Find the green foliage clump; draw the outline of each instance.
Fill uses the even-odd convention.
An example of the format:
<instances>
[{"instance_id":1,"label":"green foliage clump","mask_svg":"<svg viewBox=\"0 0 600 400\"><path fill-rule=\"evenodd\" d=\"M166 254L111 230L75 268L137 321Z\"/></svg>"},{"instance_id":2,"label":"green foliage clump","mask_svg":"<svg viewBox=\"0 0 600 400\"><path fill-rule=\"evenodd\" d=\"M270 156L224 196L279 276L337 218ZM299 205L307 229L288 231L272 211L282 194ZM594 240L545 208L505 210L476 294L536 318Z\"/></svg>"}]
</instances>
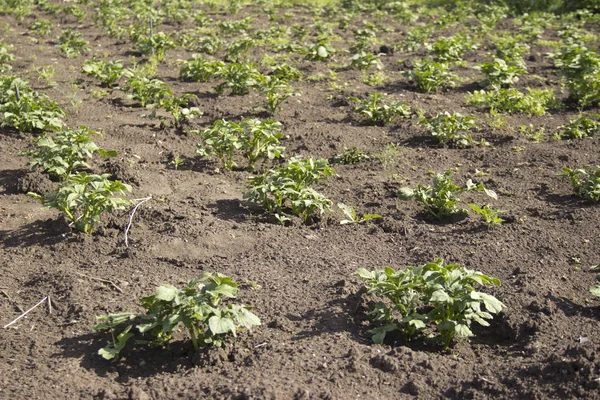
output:
<instances>
[{"instance_id":1,"label":"green foliage clump","mask_svg":"<svg viewBox=\"0 0 600 400\"><path fill-rule=\"evenodd\" d=\"M29 26L29 30L33 35L43 37L48 35L51 33L51 29L53 24L51 20L47 19L37 19Z\"/></svg>"},{"instance_id":2,"label":"green foliage clump","mask_svg":"<svg viewBox=\"0 0 600 400\"><path fill-rule=\"evenodd\" d=\"M0 115L2 119L0 123L0 127L11 127L21 132L32 132L36 130L52 130L59 129L64 126L64 118L67 116L60 106L45 95L38 93L31 88L27 82L15 76L5 76L0 78Z\"/></svg>"},{"instance_id":3,"label":"green foliage clump","mask_svg":"<svg viewBox=\"0 0 600 400\"><path fill-rule=\"evenodd\" d=\"M491 190L485 188L483 184L475 184L469 179L464 186L454 184L451 179L452 171L447 171L443 174L437 174L434 178L433 185L426 185L418 184L415 189L404 187L399 190L398 195L402 200L415 200L422 204L428 213L438 220L443 220L452 216L465 211L456 207L460 200L457 196L461 193L472 190L481 191L494 199L498 198L496 193Z\"/></svg>"},{"instance_id":4,"label":"green foliage clump","mask_svg":"<svg viewBox=\"0 0 600 400\"><path fill-rule=\"evenodd\" d=\"M600 166L595 166L589 165L584 168L575 169L571 169L567 167L563 167L561 176L568 177L571 181L574 190L577 195L585 199L597 202L600 201Z\"/></svg>"},{"instance_id":5,"label":"green foliage clump","mask_svg":"<svg viewBox=\"0 0 600 400\"><path fill-rule=\"evenodd\" d=\"M287 213L301 217L306 222L317 210L320 214L331 209L332 202L320 193L315 190L310 186L335 173L329 165L328 161L324 159L320 160L291 158L286 166L269 170L262 175L252 177L248 180L249 190L244 196L244 198L261 205L264 209L273 214L282 223L289 220Z\"/></svg>"},{"instance_id":6,"label":"green foliage clump","mask_svg":"<svg viewBox=\"0 0 600 400\"><path fill-rule=\"evenodd\" d=\"M316 61L325 61L330 59L334 56L337 51L335 47L331 43L328 37L322 35L317 38L317 42L313 44L309 45L304 49L305 57L307 60Z\"/></svg>"},{"instance_id":7,"label":"green foliage clump","mask_svg":"<svg viewBox=\"0 0 600 400\"><path fill-rule=\"evenodd\" d=\"M214 89L219 95L223 95L226 89L231 89L230 95L244 95L248 94L250 89L257 86L261 74L253 63L232 63L218 68L214 75L217 78L225 81L214 87Z\"/></svg>"},{"instance_id":8,"label":"green foliage clump","mask_svg":"<svg viewBox=\"0 0 600 400\"><path fill-rule=\"evenodd\" d=\"M445 62L462 60L464 53L469 50L475 50L478 46L472 43L472 38L462 34L451 37L441 37L434 41L431 45L427 46L427 50L433 55L436 62Z\"/></svg>"},{"instance_id":9,"label":"green foliage clump","mask_svg":"<svg viewBox=\"0 0 600 400\"><path fill-rule=\"evenodd\" d=\"M4 72L8 70L12 69L12 67L8 62L15 60L16 57L9 51L12 49L12 46L7 44L3 43L0 42L0 72Z\"/></svg>"},{"instance_id":10,"label":"green foliage clump","mask_svg":"<svg viewBox=\"0 0 600 400\"><path fill-rule=\"evenodd\" d=\"M412 339L418 334L423 335L432 328L446 350L455 337L472 337L471 324L474 322L487 327L494 314L500 313L505 305L492 295L475 290L476 285L501 285L499 280L477 271L467 269L457 264L445 264L441 258L417 267L410 266L398 271L388 267L380 271L370 271L361 267L355 272L364 282L369 294L375 295L384 301L377 302L370 314L378 326L370 331L374 343L382 345L388 332L399 331L403 333L407 341Z\"/></svg>"},{"instance_id":11,"label":"green foliage clump","mask_svg":"<svg viewBox=\"0 0 600 400\"><path fill-rule=\"evenodd\" d=\"M81 72L100 80L101 86L110 88L116 86L124 73L124 68L121 60L111 61L100 60L95 57L84 62Z\"/></svg>"},{"instance_id":12,"label":"green foliage clump","mask_svg":"<svg viewBox=\"0 0 600 400\"><path fill-rule=\"evenodd\" d=\"M202 156L217 155L221 161L223 169L231 169L235 166L234 157L236 151L241 151L246 157L248 161L248 168L253 169L256 162L262 158L274 159L283 157L284 147L279 145L279 141L283 136L281 123L271 120L245 119L240 124L232 121L220 120L215 121L212 126L201 131L194 130L190 132L198 135L202 141L197 147L197 153Z\"/></svg>"},{"instance_id":13,"label":"green foliage clump","mask_svg":"<svg viewBox=\"0 0 600 400\"><path fill-rule=\"evenodd\" d=\"M95 175L84 172L79 172L65 181L54 191L44 196L34 193L27 194L42 202L45 209L53 208L63 213L76 230L91 234L96 223L100 221L101 214L105 212L114 212L126 208L132 201L114 195L131 191L131 187L119 181L109 180L110 174Z\"/></svg>"},{"instance_id":14,"label":"green foliage clump","mask_svg":"<svg viewBox=\"0 0 600 400\"><path fill-rule=\"evenodd\" d=\"M250 307L230 302L224 304L227 300L236 298L239 290L237 284L229 277L219 273L206 273L199 279L190 281L181 289L166 284L159 286L153 295L141 299L141 306L146 310L143 314L127 313L118 313L97 317L97 324L92 328L96 331L110 330L113 335L112 343L97 352L107 360L117 358L128 342L136 334L131 330L135 327L144 338L149 336L152 340L139 340L135 343L147 344L152 347L167 347L173 339L173 333L182 325L187 329L194 348L209 346L220 347L231 336L236 337L238 329L245 328L249 330L260 324L260 319L250 311ZM115 338L114 329L124 325L123 330Z\"/></svg>"},{"instance_id":15,"label":"green foliage clump","mask_svg":"<svg viewBox=\"0 0 600 400\"><path fill-rule=\"evenodd\" d=\"M471 116L465 116L459 113L455 112L450 113L446 111L429 118L423 117L419 122L427 128L432 136L437 138L439 144L451 144L460 148L469 147L474 143L471 135L461 132L468 132L475 127L475 118Z\"/></svg>"},{"instance_id":16,"label":"green foliage clump","mask_svg":"<svg viewBox=\"0 0 600 400\"><path fill-rule=\"evenodd\" d=\"M581 43L577 42L566 41L561 49L558 53L549 55L554 61L555 67L559 68L561 75L566 79L571 99L583 107L594 106L600 104L600 57L594 49L589 49Z\"/></svg>"},{"instance_id":17,"label":"green foliage clump","mask_svg":"<svg viewBox=\"0 0 600 400\"><path fill-rule=\"evenodd\" d=\"M579 139L596 136L600 131L600 122L598 119L600 115L594 114L593 116L581 115L571 121L566 125L560 128L559 132L557 133L557 137L561 139Z\"/></svg>"},{"instance_id":18,"label":"green foliage clump","mask_svg":"<svg viewBox=\"0 0 600 400\"><path fill-rule=\"evenodd\" d=\"M492 228L503 223L505 221L499 216L505 211L493 209L488 205L481 207L475 204L468 204L469 208L482 217L488 226L488 227Z\"/></svg>"},{"instance_id":19,"label":"green foliage clump","mask_svg":"<svg viewBox=\"0 0 600 400\"><path fill-rule=\"evenodd\" d=\"M366 159L369 159L369 156L364 152L356 147L350 148L344 148L344 152L335 156L332 162L339 163L349 165L356 164Z\"/></svg>"},{"instance_id":20,"label":"green foliage clump","mask_svg":"<svg viewBox=\"0 0 600 400\"><path fill-rule=\"evenodd\" d=\"M207 82L212 78L219 68L225 67L222 61L211 61L199 54L194 54L186 61L181 61L182 65L179 72L180 80L188 82Z\"/></svg>"},{"instance_id":21,"label":"green foliage clump","mask_svg":"<svg viewBox=\"0 0 600 400\"><path fill-rule=\"evenodd\" d=\"M108 151L97 146L89 136L99 133L90 130L85 126L80 126L79 129L71 129L59 130L55 135L43 134L32 141L36 149L25 153L33 159L29 161L28 166L33 170L39 169L47 173L55 179L61 181L65 181L70 179L71 175L77 172L91 169L89 162L96 153L103 157L114 157L118 154L114 151Z\"/></svg>"},{"instance_id":22,"label":"green foliage clump","mask_svg":"<svg viewBox=\"0 0 600 400\"><path fill-rule=\"evenodd\" d=\"M491 62L486 62L476 67L485 75L485 80L480 84L483 86L490 86L493 88L505 88L518 82L519 76L527 73L527 69L521 63L507 63L504 59L496 58Z\"/></svg>"},{"instance_id":23,"label":"green foliage clump","mask_svg":"<svg viewBox=\"0 0 600 400\"><path fill-rule=\"evenodd\" d=\"M128 69L124 71L124 75L127 79L126 86L122 89L129 93L128 97L139 102L141 107L145 107L160 103L164 99L173 94L167 84L163 81L158 79L154 79L148 76L149 72L143 69Z\"/></svg>"},{"instance_id":24,"label":"green foliage clump","mask_svg":"<svg viewBox=\"0 0 600 400\"><path fill-rule=\"evenodd\" d=\"M407 118L411 115L411 108L400 100L386 101L388 94L376 93L370 93L368 98L363 100L352 97L348 100L355 103L354 112L367 118L371 125L384 125L390 123L399 117Z\"/></svg>"},{"instance_id":25,"label":"green foliage clump","mask_svg":"<svg viewBox=\"0 0 600 400\"><path fill-rule=\"evenodd\" d=\"M453 87L457 80L457 76L450 71L450 66L446 63L439 63L428 59L427 59L416 62L412 71L405 72L405 75L409 77L419 91L428 93L437 91L439 89Z\"/></svg>"},{"instance_id":26,"label":"green foliage clump","mask_svg":"<svg viewBox=\"0 0 600 400\"><path fill-rule=\"evenodd\" d=\"M159 62L163 60L167 50L176 48L177 44L169 35L162 32L148 35L140 35L135 43L135 48L140 54L157 56L155 57Z\"/></svg>"},{"instance_id":27,"label":"green foliage clump","mask_svg":"<svg viewBox=\"0 0 600 400\"><path fill-rule=\"evenodd\" d=\"M487 108L492 112L513 114L518 113L533 115L544 115L547 110L558 108L559 104L552 89L535 89L527 88L528 93L524 93L515 88L501 89L486 91L485 90L475 91L467 96L467 103L473 106Z\"/></svg>"},{"instance_id":28,"label":"green foliage clump","mask_svg":"<svg viewBox=\"0 0 600 400\"><path fill-rule=\"evenodd\" d=\"M72 58L82 54L88 51L89 47L89 43L85 40L80 32L74 31L70 29L67 29L62 31L59 37L59 48L68 58Z\"/></svg>"}]
</instances>

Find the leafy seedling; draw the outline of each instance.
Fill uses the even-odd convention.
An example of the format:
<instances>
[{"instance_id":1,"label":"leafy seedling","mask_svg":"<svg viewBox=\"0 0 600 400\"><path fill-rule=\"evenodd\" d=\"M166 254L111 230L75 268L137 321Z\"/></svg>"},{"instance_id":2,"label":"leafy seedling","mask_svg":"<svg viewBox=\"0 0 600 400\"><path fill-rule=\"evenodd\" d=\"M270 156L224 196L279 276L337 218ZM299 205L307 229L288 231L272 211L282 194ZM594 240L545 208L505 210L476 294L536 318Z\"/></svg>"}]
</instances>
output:
<instances>
[{"instance_id":1,"label":"leafy seedling","mask_svg":"<svg viewBox=\"0 0 600 400\"><path fill-rule=\"evenodd\" d=\"M363 214L360 218L356 213L355 209L352 207L340 202L337 205L344 213L349 219L345 219L340 221L340 225L355 224L366 222L371 220L383 218L378 214Z\"/></svg>"}]
</instances>

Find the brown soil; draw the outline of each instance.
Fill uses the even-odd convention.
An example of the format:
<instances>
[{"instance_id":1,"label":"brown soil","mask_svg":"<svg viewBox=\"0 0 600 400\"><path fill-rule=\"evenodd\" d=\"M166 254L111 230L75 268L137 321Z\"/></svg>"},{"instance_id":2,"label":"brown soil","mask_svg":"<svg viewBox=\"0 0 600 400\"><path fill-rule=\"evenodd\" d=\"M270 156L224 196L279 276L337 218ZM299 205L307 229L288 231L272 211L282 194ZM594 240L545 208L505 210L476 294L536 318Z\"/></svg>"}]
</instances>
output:
<instances>
[{"instance_id":1,"label":"brown soil","mask_svg":"<svg viewBox=\"0 0 600 400\"><path fill-rule=\"evenodd\" d=\"M339 399L446 398L599 398L600 379L598 302L588 291L595 278L589 267L600 262L599 207L574 197L570 183L556 176L561 167L600 163L597 140L557 141L548 138L578 112L569 108L540 117L510 116L503 132L487 128L485 112L465 105L464 96L482 76L470 68L454 68L466 80L458 88L435 94L417 94L401 74L404 60L425 55L396 53L384 58L388 82L374 89L360 82L358 71L338 70L338 85L348 87L331 91L328 83L303 81L294 85L301 96L287 99L277 117L284 125L286 154L330 158L355 145L372 157L355 165L335 165L337 174L317 187L333 201L353 205L361 213L378 213L384 217L376 223L342 226L339 209L306 226L297 220L285 227L243 200L247 171L218 171L215 159L199 159L195 153L197 137L139 116L143 111L118 90L99 101L90 95L97 82L78 71L91 53L132 64L131 44L109 37L92 23L91 14L80 24L67 14L50 15L36 10L36 16L54 20L53 34L36 42L26 33L35 16L20 21L9 15L0 19L10 27L1 41L14 45L13 73L28 78L33 87L59 102L67 110L69 126L86 125L103 133L96 143L119 152L119 158L95 166L133 185L132 198L154 197L137 211L126 248L122 237L128 213L105 217L93 236L72 232L57 212L43 210L25 191L48 192L55 185L42 174L28 172L23 151L30 148L33 135L0 130L0 320L4 326L47 295L52 298L52 314L44 304L0 334L0 398L23 399L82 398L116 399L217 398ZM488 290L508 306L488 329L477 329L473 340L460 340L448 351L421 342L372 345L369 334L368 299L354 271L361 266L370 269L422 264L440 257L500 278L502 286ZM243 332L225 348L194 353L190 342L181 336L169 350L137 347L123 351L123 358L110 363L96 354L109 337L90 330L98 314L137 309L138 299L149 294L161 283L180 285L205 271L217 271L231 276L241 284L240 301L252 305L263 324L251 333ZM377 89L429 113L452 110L478 117L477 139L486 138L493 146L458 149L433 147L414 117L382 127L365 126L344 100L351 95L364 96ZM490 231L475 214L449 224L431 223L416 203L400 201L394 194L399 186L431 183L430 170L441 172L455 167L455 182L463 183L469 176L501 194L492 206L506 211L506 223ZM169 51L157 74L178 93L195 93L204 115L189 125L200 130L219 118L265 117L253 108L262 101L258 94L217 97L211 89L214 84L180 83L175 61L190 56L182 49ZM533 45L527 67L540 78L523 78L518 85L560 88L556 71L543 55L549 48ZM90 54L72 59L62 56L55 38L66 28L77 29L92 44ZM547 139L537 144L518 133L517 127L529 123L546 128ZM383 43L399 43L406 28L394 21L376 22L395 29L380 36ZM54 88L39 80L32 66L55 66ZM327 64L306 62L294 56L305 77L327 71ZM242 10L235 18L256 15L253 28L268 27L259 7ZM306 7L293 7L294 22L312 23ZM466 55L469 66L482 62L486 48ZM335 43L343 48L351 39L351 31L334 30L345 40ZM170 162L175 155L186 160L176 171ZM395 155L385 149L389 143L400 144ZM482 202L478 195L465 195L463 200ZM181 27L164 25L157 29L173 32ZM339 54L335 62L347 63L347 55ZM207 11L216 21L226 16ZM479 179L476 169L490 174ZM95 278L112 281L122 290ZM248 56L260 60L261 52ZM546 38L557 39L552 30Z\"/></svg>"}]
</instances>

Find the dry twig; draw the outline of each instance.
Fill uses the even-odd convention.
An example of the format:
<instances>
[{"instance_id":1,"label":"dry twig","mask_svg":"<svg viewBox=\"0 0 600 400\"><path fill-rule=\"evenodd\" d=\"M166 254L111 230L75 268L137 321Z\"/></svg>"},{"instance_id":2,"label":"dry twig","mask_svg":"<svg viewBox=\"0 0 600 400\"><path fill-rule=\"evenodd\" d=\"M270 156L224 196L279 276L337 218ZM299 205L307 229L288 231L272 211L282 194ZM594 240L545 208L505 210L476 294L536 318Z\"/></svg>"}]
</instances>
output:
<instances>
[{"instance_id":1,"label":"dry twig","mask_svg":"<svg viewBox=\"0 0 600 400\"><path fill-rule=\"evenodd\" d=\"M18 317L3 327L5 329L9 327L24 317L30 312L40 305L48 299L48 296L45 297L35 305L23 313Z\"/></svg>"},{"instance_id":2,"label":"dry twig","mask_svg":"<svg viewBox=\"0 0 600 400\"><path fill-rule=\"evenodd\" d=\"M128 247L128 233L132 224L133 217L139 206L153 197L149 196L145 198L135 199L133 200L138 202L133 208L131 212L130 211L129 221L124 233L124 238L125 246Z\"/></svg>"},{"instance_id":3,"label":"dry twig","mask_svg":"<svg viewBox=\"0 0 600 400\"><path fill-rule=\"evenodd\" d=\"M123 293L123 291L117 284L110 280L100 278L76 272L77 275L93 280L101 282L107 284L111 285L114 289L121 293Z\"/></svg>"}]
</instances>

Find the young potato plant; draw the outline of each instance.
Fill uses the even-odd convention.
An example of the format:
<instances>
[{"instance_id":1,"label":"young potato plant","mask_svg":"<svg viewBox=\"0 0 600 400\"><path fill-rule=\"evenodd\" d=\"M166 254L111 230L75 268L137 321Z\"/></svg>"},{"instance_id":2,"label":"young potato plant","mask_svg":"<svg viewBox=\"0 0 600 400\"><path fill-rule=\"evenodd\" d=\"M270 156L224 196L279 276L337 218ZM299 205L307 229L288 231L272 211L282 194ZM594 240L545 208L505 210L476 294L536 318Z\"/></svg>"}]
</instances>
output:
<instances>
[{"instance_id":1,"label":"young potato plant","mask_svg":"<svg viewBox=\"0 0 600 400\"><path fill-rule=\"evenodd\" d=\"M88 51L89 47L89 43L84 39L82 34L76 31L70 29L62 30L59 40L59 47L62 52L69 58L73 58L78 56Z\"/></svg>"},{"instance_id":2,"label":"young potato plant","mask_svg":"<svg viewBox=\"0 0 600 400\"><path fill-rule=\"evenodd\" d=\"M52 26L53 24L51 20L47 19L37 19L30 25L28 29L31 34L35 36L41 37L48 36L51 32Z\"/></svg>"},{"instance_id":3,"label":"young potato plant","mask_svg":"<svg viewBox=\"0 0 600 400\"><path fill-rule=\"evenodd\" d=\"M124 68L121 60L113 61L107 61L98 59L94 56L93 58L84 62L81 72L98 79L103 87L111 88L117 85L124 73Z\"/></svg>"},{"instance_id":4,"label":"young potato plant","mask_svg":"<svg viewBox=\"0 0 600 400\"><path fill-rule=\"evenodd\" d=\"M469 50L475 50L479 47L471 42L471 37L461 34L451 37L440 37L430 45L426 46L427 50L432 54L437 62L445 62L462 60L463 54Z\"/></svg>"},{"instance_id":5,"label":"young potato plant","mask_svg":"<svg viewBox=\"0 0 600 400\"><path fill-rule=\"evenodd\" d=\"M428 213L438 220L443 220L465 211L464 209L458 209L457 204L461 201L457 196L461 193L474 190L483 192L493 199L497 199L497 194L493 191L485 188L483 184L475 184L469 179L464 186L455 185L451 179L452 171L447 171L443 174L438 174L434 177L433 186L418 184L415 189L404 187L399 190L398 195L402 200L415 200L422 204Z\"/></svg>"},{"instance_id":6,"label":"young potato plant","mask_svg":"<svg viewBox=\"0 0 600 400\"><path fill-rule=\"evenodd\" d=\"M430 134L438 140L438 143L444 145L449 144L461 148L470 147L474 142L471 135L462 132L467 132L475 128L475 118L471 116L465 116L459 113L455 112L450 113L446 111L438 114L430 118L425 117L421 118L420 123L429 130Z\"/></svg>"},{"instance_id":7,"label":"young potato plant","mask_svg":"<svg viewBox=\"0 0 600 400\"><path fill-rule=\"evenodd\" d=\"M21 132L32 132L38 130L53 130L62 128L64 124L65 113L58 104L47 97L46 95L37 93L24 81L14 76L9 76L0 78L0 115L3 119L0 123L0 127L11 127Z\"/></svg>"},{"instance_id":8,"label":"young potato plant","mask_svg":"<svg viewBox=\"0 0 600 400\"><path fill-rule=\"evenodd\" d=\"M197 96L193 94L184 94L177 96L171 93L167 93L166 97L165 97L159 101L159 105L172 115L174 123L176 127L181 127L183 122L193 119L197 116L202 115L202 111L197 107L190 107L189 104L191 100L196 100Z\"/></svg>"},{"instance_id":9,"label":"young potato plant","mask_svg":"<svg viewBox=\"0 0 600 400\"><path fill-rule=\"evenodd\" d=\"M223 95L226 89L231 89L230 95L242 96L248 94L250 89L256 87L260 79L261 74L260 73L254 64L250 63L240 64L242 63L234 63L218 68L214 75L218 79L225 80L221 83L213 88L219 95Z\"/></svg>"},{"instance_id":10,"label":"young potato plant","mask_svg":"<svg viewBox=\"0 0 600 400\"><path fill-rule=\"evenodd\" d=\"M281 108L281 104L290 97L294 96L293 88L289 85L287 81L276 76L272 75L264 75L260 74L256 76L257 83L256 86L265 97L265 102L263 105L266 111L272 115L273 115Z\"/></svg>"},{"instance_id":11,"label":"young potato plant","mask_svg":"<svg viewBox=\"0 0 600 400\"><path fill-rule=\"evenodd\" d=\"M467 104L477 107L487 108L491 111L499 113L537 115L544 115L548 109L555 109L559 107L559 103L555 97L555 92L551 89L535 89L527 88L528 93L524 93L515 88L501 89L486 91L485 90L475 91L467 96Z\"/></svg>"},{"instance_id":12,"label":"young potato plant","mask_svg":"<svg viewBox=\"0 0 600 400\"><path fill-rule=\"evenodd\" d=\"M453 87L458 79L456 75L450 72L450 66L446 63L440 63L427 59L416 62L413 71L408 71L404 73L414 84L419 91L427 93L434 92L440 89L451 87Z\"/></svg>"},{"instance_id":13,"label":"young potato plant","mask_svg":"<svg viewBox=\"0 0 600 400\"><path fill-rule=\"evenodd\" d=\"M209 82L210 80L220 68L222 68L226 65L220 61L209 60L202 55L198 54L194 54L186 61L179 61L182 65L179 74L181 80L187 82Z\"/></svg>"},{"instance_id":14,"label":"young potato plant","mask_svg":"<svg viewBox=\"0 0 600 400\"><path fill-rule=\"evenodd\" d=\"M387 333L399 330L408 341L433 329L445 349L449 348L454 338L472 337L471 324L475 322L486 327L490 325L488 321L493 319L493 315L501 312L505 305L492 295L475 290L478 285L501 285L499 280L474 270L470 270L457 264L446 264L441 258L421 266L411 266L398 270L388 267L379 271L370 271L361 267L355 273L364 281L368 294L374 295L383 300L377 303L371 314L378 326L370 331L374 343L383 344Z\"/></svg>"},{"instance_id":15,"label":"young potato plant","mask_svg":"<svg viewBox=\"0 0 600 400\"><path fill-rule=\"evenodd\" d=\"M505 221L499 216L505 211L493 209L488 205L481 207L475 204L468 204L468 207L483 218L487 225L491 228L495 227L503 223Z\"/></svg>"},{"instance_id":16,"label":"young potato plant","mask_svg":"<svg viewBox=\"0 0 600 400\"><path fill-rule=\"evenodd\" d=\"M399 117L408 118L411 113L410 107L399 100L384 102L388 97L387 94L383 94L374 92L376 93L370 93L368 99L362 100L353 97L349 98L349 101L355 103L354 112L367 117L370 124L382 126L391 122Z\"/></svg>"},{"instance_id":17,"label":"young potato plant","mask_svg":"<svg viewBox=\"0 0 600 400\"><path fill-rule=\"evenodd\" d=\"M160 104L161 101L173 95L170 89L166 83L158 79L153 79L147 76L147 72L142 70L126 69L124 75L127 79L126 86L122 89L129 93L128 97L139 102L141 107L153 106L155 104Z\"/></svg>"},{"instance_id":18,"label":"young potato plant","mask_svg":"<svg viewBox=\"0 0 600 400\"><path fill-rule=\"evenodd\" d=\"M243 132L242 141L244 152L248 161L248 169L253 170L256 162L260 159L265 157L269 159L279 158L283 158L285 148L279 145L279 141L283 136L281 123L273 120L246 119L242 122Z\"/></svg>"},{"instance_id":19,"label":"young potato plant","mask_svg":"<svg viewBox=\"0 0 600 400\"><path fill-rule=\"evenodd\" d=\"M364 152L356 147L350 148L344 148L344 153L336 155L333 159L333 162L347 165L351 165L356 164L364 160L369 159L369 156Z\"/></svg>"},{"instance_id":20,"label":"young potato plant","mask_svg":"<svg viewBox=\"0 0 600 400\"><path fill-rule=\"evenodd\" d=\"M135 329L143 340L134 340L138 344L146 344L152 347L167 347L173 339L173 333L182 325L186 328L195 350L206 346L221 347L231 336L236 337L238 330L244 328L249 330L260 325L260 319L250 311L251 307L228 301L237 298L239 289L237 284L229 277L219 273L206 273L199 279L189 281L186 286L180 289L168 284L162 285L150 296L141 299L141 305L145 311L141 314L127 313L110 314L96 318L98 323L92 327L94 331L110 330L114 339L106 347L99 350L98 354L108 360L118 358L128 341L136 336ZM124 326L121 332L115 338L114 329Z\"/></svg>"},{"instance_id":21,"label":"young potato plant","mask_svg":"<svg viewBox=\"0 0 600 400\"><path fill-rule=\"evenodd\" d=\"M0 42L0 72L4 72L8 70L12 69L12 66L7 63L16 59L16 58L10 51L12 48L12 46Z\"/></svg>"},{"instance_id":22,"label":"young potato plant","mask_svg":"<svg viewBox=\"0 0 600 400\"><path fill-rule=\"evenodd\" d=\"M332 202L310 186L323 178L334 174L334 170L329 165L328 161L324 159L319 160L291 158L286 166L269 170L262 175L252 177L248 180L249 190L243 197L248 200L260 204L264 209L273 214L282 224L290 219L287 213L301 217L305 223L318 211L320 214L331 209Z\"/></svg>"},{"instance_id":23,"label":"young potato plant","mask_svg":"<svg viewBox=\"0 0 600 400\"><path fill-rule=\"evenodd\" d=\"M67 129L58 131L55 135L44 134L32 140L36 150L25 152L25 154L32 158L27 165L33 170L41 170L49 175L54 179L60 181L68 181L72 175L77 172L91 169L89 162L96 153L103 157L114 157L118 154L114 151L108 151L97 146L89 136L99 133L90 130L85 126L80 126L79 129Z\"/></svg>"},{"instance_id":24,"label":"young potato plant","mask_svg":"<svg viewBox=\"0 0 600 400\"><path fill-rule=\"evenodd\" d=\"M367 53L362 51L350 57L351 66L359 70L364 73L368 72L373 66L378 70L383 70L383 65L380 58L383 54L377 54Z\"/></svg>"},{"instance_id":25,"label":"young potato plant","mask_svg":"<svg viewBox=\"0 0 600 400\"><path fill-rule=\"evenodd\" d=\"M562 76L566 79L570 97L582 107L594 106L600 104L600 56L593 50L588 48L580 43L567 41L558 53L549 55L554 61L555 67L559 68Z\"/></svg>"},{"instance_id":26,"label":"young potato plant","mask_svg":"<svg viewBox=\"0 0 600 400\"><path fill-rule=\"evenodd\" d=\"M383 218L378 214L363 214L360 218L357 214L354 208L343 203L339 202L338 206L348 218L340 221L340 225L357 224L365 222L372 220L377 219Z\"/></svg>"},{"instance_id":27,"label":"young potato plant","mask_svg":"<svg viewBox=\"0 0 600 400\"><path fill-rule=\"evenodd\" d=\"M105 212L113 212L124 209L131 204L131 200L113 196L131 191L131 187L119 181L109 180L110 174L95 175L84 172L79 172L65 181L53 192L44 196L31 192L27 194L40 201L46 209L54 208L62 212L71 223L75 229L89 234L93 233L94 225L100 221L101 214Z\"/></svg>"},{"instance_id":28,"label":"young potato plant","mask_svg":"<svg viewBox=\"0 0 600 400\"><path fill-rule=\"evenodd\" d=\"M600 121L597 119L600 118L600 114L594 114L590 116L582 115L572 120L566 125L560 128L556 135L557 139L579 139L596 136L600 131Z\"/></svg>"},{"instance_id":29,"label":"young potato plant","mask_svg":"<svg viewBox=\"0 0 600 400\"><path fill-rule=\"evenodd\" d=\"M568 177L571 181L574 191L578 196L591 201L600 202L600 166L596 166L588 165L583 168L575 169L571 169L567 167L562 168L563 172L560 176Z\"/></svg>"},{"instance_id":30,"label":"young potato plant","mask_svg":"<svg viewBox=\"0 0 600 400\"><path fill-rule=\"evenodd\" d=\"M326 61L330 59L334 56L337 51L335 47L331 43L328 37L324 35L322 35L317 38L317 43L307 46L304 50L306 60L317 61Z\"/></svg>"},{"instance_id":31,"label":"young potato plant","mask_svg":"<svg viewBox=\"0 0 600 400\"><path fill-rule=\"evenodd\" d=\"M154 34L151 32L148 36L144 35L140 35L135 44L136 51L144 55L151 55L156 57L159 62L163 60L167 50L173 49L177 47L177 43L167 34L160 32Z\"/></svg>"},{"instance_id":32,"label":"young potato plant","mask_svg":"<svg viewBox=\"0 0 600 400\"><path fill-rule=\"evenodd\" d=\"M233 159L237 150L243 152L248 160L248 168L253 169L256 162L260 159L265 157L271 159L283 157L284 147L279 145L279 141L283 136L281 129L281 123L271 120L246 119L239 123L223 120L216 120L212 126L201 131L194 130L189 132L199 135L202 141L197 147L197 153L202 156L215 155L219 157L223 168L231 170L236 165Z\"/></svg>"},{"instance_id":33,"label":"young potato plant","mask_svg":"<svg viewBox=\"0 0 600 400\"><path fill-rule=\"evenodd\" d=\"M485 74L485 79L481 82L481 86L489 86L495 89L508 87L518 82L519 76L527 73L527 69L522 65L517 63L515 64L508 63L504 60L500 58L496 58L491 62L487 62L476 67L480 71Z\"/></svg>"}]
</instances>

